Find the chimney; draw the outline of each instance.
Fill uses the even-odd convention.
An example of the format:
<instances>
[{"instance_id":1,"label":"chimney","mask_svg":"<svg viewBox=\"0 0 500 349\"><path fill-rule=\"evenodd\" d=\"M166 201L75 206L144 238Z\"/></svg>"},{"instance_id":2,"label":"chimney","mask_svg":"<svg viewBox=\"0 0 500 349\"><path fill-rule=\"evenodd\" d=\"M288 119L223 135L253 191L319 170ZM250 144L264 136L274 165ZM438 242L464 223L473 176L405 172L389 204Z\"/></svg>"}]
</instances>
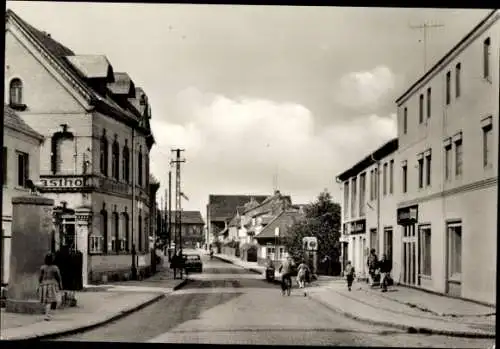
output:
<instances>
[{"instance_id":1,"label":"chimney","mask_svg":"<svg viewBox=\"0 0 500 349\"><path fill-rule=\"evenodd\" d=\"M275 190L274 195L276 196L280 196L281 195L279 190Z\"/></svg>"}]
</instances>

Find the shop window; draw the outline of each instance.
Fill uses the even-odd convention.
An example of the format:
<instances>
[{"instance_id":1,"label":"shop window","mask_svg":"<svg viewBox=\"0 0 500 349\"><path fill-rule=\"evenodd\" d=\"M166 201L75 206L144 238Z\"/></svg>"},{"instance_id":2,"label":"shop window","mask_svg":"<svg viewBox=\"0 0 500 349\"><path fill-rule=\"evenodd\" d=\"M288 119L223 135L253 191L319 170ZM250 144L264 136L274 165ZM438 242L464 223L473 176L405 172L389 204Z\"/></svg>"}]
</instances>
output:
<instances>
[{"instance_id":1,"label":"shop window","mask_svg":"<svg viewBox=\"0 0 500 349\"><path fill-rule=\"evenodd\" d=\"M419 258L421 263L420 270L420 274L427 276L432 276L431 261L431 226L421 226L419 230L420 230L420 254Z\"/></svg>"}]
</instances>

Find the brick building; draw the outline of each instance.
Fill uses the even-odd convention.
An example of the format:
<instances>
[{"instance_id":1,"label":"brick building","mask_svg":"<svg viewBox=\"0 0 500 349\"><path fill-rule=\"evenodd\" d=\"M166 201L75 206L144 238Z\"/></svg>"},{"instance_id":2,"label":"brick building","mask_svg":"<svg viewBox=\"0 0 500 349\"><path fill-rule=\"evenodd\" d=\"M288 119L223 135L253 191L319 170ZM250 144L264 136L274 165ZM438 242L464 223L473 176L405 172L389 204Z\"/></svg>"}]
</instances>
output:
<instances>
[{"instance_id":1,"label":"brick building","mask_svg":"<svg viewBox=\"0 0 500 349\"><path fill-rule=\"evenodd\" d=\"M148 244L150 204L149 175L149 153L154 142L149 123L151 111L146 94L133 81L126 73L115 72L114 68L104 55L79 55L55 40L50 34L40 31L24 21L11 10L7 10L5 40L5 100L16 110L26 123L46 138L41 151L40 179L43 193L56 201L56 232L61 242L81 251L84 256L83 284L105 280L111 274L119 274L126 277L130 273L132 261L131 252L133 245L137 251L137 264L140 270L149 266Z\"/></svg>"}]
</instances>

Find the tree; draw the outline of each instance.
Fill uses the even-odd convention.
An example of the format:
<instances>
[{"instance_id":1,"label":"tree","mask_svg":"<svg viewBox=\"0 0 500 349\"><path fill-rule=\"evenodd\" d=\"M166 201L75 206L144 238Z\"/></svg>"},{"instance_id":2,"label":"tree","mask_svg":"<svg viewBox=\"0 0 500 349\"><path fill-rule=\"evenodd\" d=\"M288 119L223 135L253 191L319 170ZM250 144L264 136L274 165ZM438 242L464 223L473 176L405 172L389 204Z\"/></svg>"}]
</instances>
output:
<instances>
[{"instance_id":1,"label":"tree","mask_svg":"<svg viewBox=\"0 0 500 349\"><path fill-rule=\"evenodd\" d=\"M327 256L334 261L338 260L340 249L340 245L339 241L340 235L341 213L341 208L339 204L334 202L329 192L326 189L319 194L317 200L305 207L305 219L294 224L290 229L289 233L284 239L284 243L290 255L295 259L299 259L303 257L302 242L303 237L310 236L318 237L318 259L322 260Z\"/></svg>"}]
</instances>

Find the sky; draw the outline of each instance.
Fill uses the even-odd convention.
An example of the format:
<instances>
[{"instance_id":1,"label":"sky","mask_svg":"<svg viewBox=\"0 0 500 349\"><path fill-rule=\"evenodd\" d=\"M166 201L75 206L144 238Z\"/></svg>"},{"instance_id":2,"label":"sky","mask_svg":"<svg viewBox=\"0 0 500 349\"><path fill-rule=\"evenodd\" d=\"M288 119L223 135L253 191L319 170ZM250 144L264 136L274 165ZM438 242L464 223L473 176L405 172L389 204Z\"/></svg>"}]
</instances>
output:
<instances>
[{"instance_id":1,"label":"sky","mask_svg":"<svg viewBox=\"0 0 500 349\"><path fill-rule=\"evenodd\" d=\"M314 201L320 192L326 188L340 203L340 189L335 177L397 134L394 101L424 72L423 32L411 27L425 23L444 25L428 32L427 59L429 66L438 60L491 10L422 9L219 5L22 2L7 1L7 6L28 22L79 54L106 54L116 72L125 71L148 95L152 110L152 126L156 142L151 154L151 170L161 183L159 198L168 186L168 174L172 148L185 148L182 170L182 190L190 200L182 202L183 210L200 210L205 217L209 194L227 195L240 194L271 195L276 185L283 194L291 195L293 203L304 204Z\"/></svg>"}]
</instances>

